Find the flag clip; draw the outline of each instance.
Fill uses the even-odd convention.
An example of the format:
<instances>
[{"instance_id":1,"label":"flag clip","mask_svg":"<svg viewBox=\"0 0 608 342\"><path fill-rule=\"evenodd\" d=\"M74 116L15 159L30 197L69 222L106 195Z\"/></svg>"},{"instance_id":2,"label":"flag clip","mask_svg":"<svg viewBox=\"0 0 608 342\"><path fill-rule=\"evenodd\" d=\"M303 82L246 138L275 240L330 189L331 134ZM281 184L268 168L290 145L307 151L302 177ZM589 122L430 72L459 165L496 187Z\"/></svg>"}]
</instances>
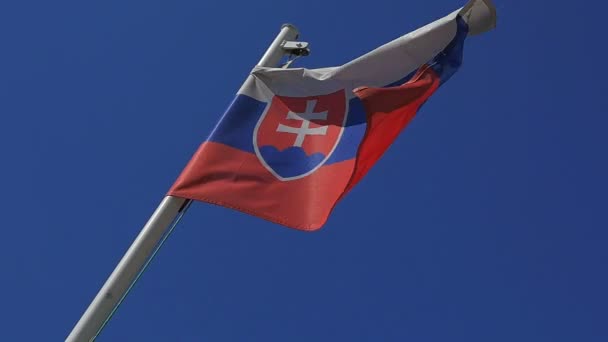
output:
<instances>
[{"instance_id":1,"label":"flag clip","mask_svg":"<svg viewBox=\"0 0 608 342\"><path fill-rule=\"evenodd\" d=\"M299 56L308 56L310 53L309 44L308 42L292 41L284 41L281 45L282 49L286 52L292 55Z\"/></svg>"}]
</instances>

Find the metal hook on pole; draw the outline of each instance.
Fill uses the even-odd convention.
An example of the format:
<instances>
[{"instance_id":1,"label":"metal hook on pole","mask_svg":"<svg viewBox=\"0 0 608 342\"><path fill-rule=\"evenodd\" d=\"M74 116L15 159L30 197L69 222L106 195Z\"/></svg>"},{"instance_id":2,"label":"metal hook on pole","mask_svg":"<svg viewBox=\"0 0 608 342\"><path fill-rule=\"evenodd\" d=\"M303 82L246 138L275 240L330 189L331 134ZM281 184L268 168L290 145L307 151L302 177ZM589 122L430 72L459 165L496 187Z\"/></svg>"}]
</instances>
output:
<instances>
[{"instance_id":1,"label":"metal hook on pole","mask_svg":"<svg viewBox=\"0 0 608 342\"><path fill-rule=\"evenodd\" d=\"M309 42L293 41L284 41L281 46L286 53L289 52L288 59L281 67L285 69L290 67L293 62L299 58L304 56L308 56L310 53Z\"/></svg>"}]
</instances>

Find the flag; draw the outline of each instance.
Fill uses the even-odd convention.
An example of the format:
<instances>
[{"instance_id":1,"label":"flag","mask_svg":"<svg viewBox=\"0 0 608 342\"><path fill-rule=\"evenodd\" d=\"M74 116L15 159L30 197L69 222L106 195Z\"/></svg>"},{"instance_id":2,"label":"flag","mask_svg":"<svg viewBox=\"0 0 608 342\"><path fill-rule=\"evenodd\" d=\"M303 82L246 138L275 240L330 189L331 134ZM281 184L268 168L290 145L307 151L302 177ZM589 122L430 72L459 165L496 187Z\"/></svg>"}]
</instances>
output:
<instances>
[{"instance_id":1,"label":"flag","mask_svg":"<svg viewBox=\"0 0 608 342\"><path fill-rule=\"evenodd\" d=\"M289 227L309 231L322 228L335 206L369 171L432 94L461 67L464 41L468 36L494 29L496 18L495 9L489 0L474 0L446 16L382 46L341 66L316 69L295 68L291 69L255 67L212 132L200 146L169 191L168 195L210 203L231 208Z\"/></svg>"}]
</instances>

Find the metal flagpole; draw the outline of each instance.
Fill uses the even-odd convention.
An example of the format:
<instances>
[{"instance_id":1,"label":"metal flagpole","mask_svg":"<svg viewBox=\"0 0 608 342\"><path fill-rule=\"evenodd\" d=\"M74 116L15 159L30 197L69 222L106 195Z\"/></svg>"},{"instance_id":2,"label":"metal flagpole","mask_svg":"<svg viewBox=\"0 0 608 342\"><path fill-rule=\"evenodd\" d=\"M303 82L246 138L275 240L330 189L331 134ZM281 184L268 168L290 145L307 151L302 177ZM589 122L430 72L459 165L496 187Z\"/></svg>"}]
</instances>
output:
<instances>
[{"instance_id":1,"label":"metal flagpole","mask_svg":"<svg viewBox=\"0 0 608 342\"><path fill-rule=\"evenodd\" d=\"M94 340L111 316L140 274L141 270L146 266L157 249L157 247L171 226L175 219L187 209L190 200L170 196L166 196L152 215L123 257L66 339L69 342L86 342ZM309 54L305 43L293 42L299 35L297 28L289 24L284 24L279 33L257 64L259 66L273 67L277 65L285 54L289 53L297 55L304 55Z\"/></svg>"}]
</instances>

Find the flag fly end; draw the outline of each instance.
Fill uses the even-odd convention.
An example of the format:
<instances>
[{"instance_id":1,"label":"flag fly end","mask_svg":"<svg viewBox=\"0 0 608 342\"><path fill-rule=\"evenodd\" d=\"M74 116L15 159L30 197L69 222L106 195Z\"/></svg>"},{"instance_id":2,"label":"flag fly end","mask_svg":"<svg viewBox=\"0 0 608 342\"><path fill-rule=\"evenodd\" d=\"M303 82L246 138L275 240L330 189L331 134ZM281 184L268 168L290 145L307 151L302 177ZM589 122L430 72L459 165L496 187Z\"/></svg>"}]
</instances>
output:
<instances>
[{"instance_id":1,"label":"flag fly end","mask_svg":"<svg viewBox=\"0 0 608 342\"><path fill-rule=\"evenodd\" d=\"M462 16L469 26L469 35L475 35L483 33L493 29L496 27L497 16L495 7L491 0L471 0L460 10L459 15Z\"/></svg>"}]
</instances>

